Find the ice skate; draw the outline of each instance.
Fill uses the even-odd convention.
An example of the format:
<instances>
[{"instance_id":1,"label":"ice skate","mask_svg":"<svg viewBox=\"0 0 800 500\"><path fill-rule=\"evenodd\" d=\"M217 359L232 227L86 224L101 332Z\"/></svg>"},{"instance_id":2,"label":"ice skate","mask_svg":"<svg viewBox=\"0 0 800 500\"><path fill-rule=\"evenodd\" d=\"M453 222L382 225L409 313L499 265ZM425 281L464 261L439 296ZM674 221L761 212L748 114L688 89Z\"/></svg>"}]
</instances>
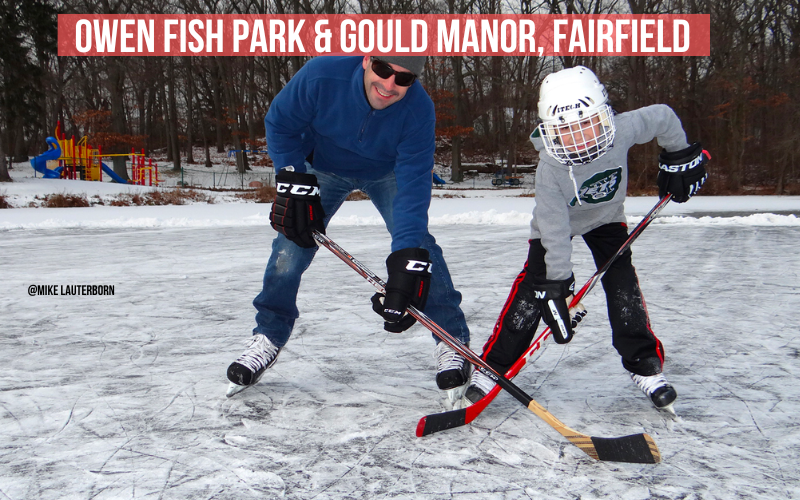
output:
<instances>
[{"instance_id":1,"label":"ice skate","mask_svg":"<svg viewBox=\"0 0 800 500\"><path fill-rule=\"evenodd\" d=\"M672 406L677 397L677 393L673 386L668 382L662 373L650 376L643 376L632 373L630 373L631 378L644 394L648 396L657 409L665 411L675 415L675 412Z\"/></svg>"},{"instance_id":2,"label":"ice skate","mask_svg":"<svg viewBox=\"0 0 800 500\"><path fill-rule=\"evenodd\" d=\"M446 391L447 400L445 404L452 410L458 407L462 398L468 381L471 364L444 342L439 342L434 351L434 356L437 362L437 373L436 378L437 386L442 390Z\"/></svg>"},{"instance_id":3,"label":"ice skate","mask_svg":"<svg viewBox=\"0 0 800 500\"><path fill-rule=\"evenodd\" d=\"M264 372L274 364L281 350L273 344L262 334L253 335L253 337L244 353L234 362L228 367L227 376L230 382L226 395L228 398L257 383L260 379Z\"/></svg>"},{"instance_id":4,"label":"ice skate","mask_svg":"<svg viewBox=\"0 0 800 500\"><path fill-rule=\"evenodd\" d=\"M473 371L470 383L465 393L465 398L470 402L474 404L488 394L492 390L496 382L479 370Z\"/></svg>"}]
</instances>

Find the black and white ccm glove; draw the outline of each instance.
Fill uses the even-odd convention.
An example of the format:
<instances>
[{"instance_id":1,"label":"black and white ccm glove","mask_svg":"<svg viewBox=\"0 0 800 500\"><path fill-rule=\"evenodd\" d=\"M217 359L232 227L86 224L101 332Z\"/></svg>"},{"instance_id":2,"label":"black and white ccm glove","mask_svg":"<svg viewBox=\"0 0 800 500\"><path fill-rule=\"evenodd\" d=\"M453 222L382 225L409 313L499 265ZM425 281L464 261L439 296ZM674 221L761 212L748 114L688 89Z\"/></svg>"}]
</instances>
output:
<instances>
[{"instance_id":1,"label":"black and white ccm glove","mask_svg":"<svg viewBox=\"0 0 800 500\"><path fill-rule=\"evenodd\" d=\"M657 184L659 188L659 197L662 198L669 193L674 201L678 203L683 203L696 194L707 179L705 165L710 157L707 151L703 150L700 143L695 143L685 149L673 152L662 151L659 157L659 166L660 170L657 179Z\"/></svg>"},{"instance_id":2,"label":"black and white ccm glove","mask_svg":"<svg viewBox=\"0 0 800 500\"><path fill-rule=\"evenodd\" d=\"M285 169L281 169L276 176L276 196L270 215L270 224L277 231L283 234L291 241L304 248L314 248L316 244L312 234L312 230L317 230L325 235L324 220L325 215L321 204L319 184L315 175L306 173L300 173Z\"/></svg>"},{"instance_id":3,"label":"black and white ccm glove","mask_svg":"<svg viewBox=\"0 0 800 500\"><path fill-rule=\"evenodd\" d=\"M405 311L410 305L422 311L426 302L431 280L431 264L428 251L421 248L409 248L392 252L386 260L388 275L386 287L386 295L377 292L372 298L373 310L384 318L384 329L390 332L397 333L403 332L412 326L417 320Z\"/></svg>"},{"instance_id":4,"label":"black and white ccm glove","mask_svg":"<svg viewBox=\"0 0 800 500\"><path fill-rule=\"evenodd\" d=\"M577 314L574 322L568 306L568 300L573 295L575 283L573 275L564 280L547 280L542 283L533 283L534 296L538 302L544 320L550 329L556 343L563 344L570 342L573 336L573 329L586 313Z\"/></svg>"}]
</instances>

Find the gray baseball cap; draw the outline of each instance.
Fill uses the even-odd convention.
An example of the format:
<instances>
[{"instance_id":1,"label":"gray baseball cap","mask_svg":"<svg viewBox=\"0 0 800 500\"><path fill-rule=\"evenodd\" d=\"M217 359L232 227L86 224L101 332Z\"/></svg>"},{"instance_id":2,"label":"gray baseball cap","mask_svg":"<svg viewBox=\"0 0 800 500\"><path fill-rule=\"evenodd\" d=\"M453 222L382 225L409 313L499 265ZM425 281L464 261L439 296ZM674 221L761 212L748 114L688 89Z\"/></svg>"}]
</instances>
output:
<instances>
[{"instance_id":1,"label":"gray baseball cap","mask_svg":"<svg viewBox=\"0 0 800 500\"><path fill-rule=\"evenodd\" d=\"M372 56L376 59L405 68L414 74L419 77L423 70L426 62L427 56Z\"/></svg>"}]
</instances>

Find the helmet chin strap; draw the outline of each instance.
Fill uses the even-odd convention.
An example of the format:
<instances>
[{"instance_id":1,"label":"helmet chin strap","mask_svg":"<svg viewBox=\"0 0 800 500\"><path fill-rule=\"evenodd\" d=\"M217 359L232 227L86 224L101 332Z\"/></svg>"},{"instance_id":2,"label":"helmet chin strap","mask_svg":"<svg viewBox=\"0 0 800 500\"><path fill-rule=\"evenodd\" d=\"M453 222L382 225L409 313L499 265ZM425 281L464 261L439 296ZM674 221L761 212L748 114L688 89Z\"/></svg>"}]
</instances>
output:
<instances>
[{"instance_id":1,"label":"helmet chin strap","mask_svg":"<svg viewBox=\"0 0 800 500\"><path fill-rule=\"evenodd\" d=\"M576 199L579 205L582 205L579 192L576 181L574 175L573 169L573 165L569 165L569 175L572 182Z\"/></svg>"}]
</instances>

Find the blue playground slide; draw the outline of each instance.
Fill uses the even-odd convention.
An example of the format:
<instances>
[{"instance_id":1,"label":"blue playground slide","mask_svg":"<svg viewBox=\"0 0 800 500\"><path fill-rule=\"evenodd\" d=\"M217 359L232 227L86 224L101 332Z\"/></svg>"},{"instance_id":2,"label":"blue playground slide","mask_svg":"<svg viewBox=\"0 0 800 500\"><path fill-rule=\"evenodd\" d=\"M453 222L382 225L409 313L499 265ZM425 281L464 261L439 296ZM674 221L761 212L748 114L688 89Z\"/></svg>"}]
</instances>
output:
<instances>
[{"instance_id":1,"label":"blue playground slide","mask_svg":"<svg viewBox=\"0 0 800 500\"><path fill-rule=\"evenodd\" d=\"M127 184L127 182L104 163L101 162L101 167L104 172L116 182L122 184Z\"/></svg>"},{"instance_id":2,"label":"blue playground slide","mask_svg":"<svg viewBox=\"0 0 800 500\"><path fill-rule=\"evenodd\" d=\"M63 167L59 167L55 169L48 169L46 165L48 160L58 160L61 156L61 150L58 141L53 137L47 137L46 140L51 149L31 160L31 164L35 171L42 173L44 178L60 178ZM101 162L101 169L114 181L121 184L126 184L128 183L105 164Z\"/></svg>"},{"instance_id":3,"label":"blue playground slide","mask_svg":"<svg viewBox=\"0 0 800 500\"><path fill-rule=\"evenodd\" d=\"M58 141L53 137L47 137L46 140L51 149L31 160L31 164L35 171L42 173L44 178L60 178L61 176L62 166L55 169L48 169L46 165L48 160L58 160L61 156L61 150Z\"/></svg>"}]
</instances>

